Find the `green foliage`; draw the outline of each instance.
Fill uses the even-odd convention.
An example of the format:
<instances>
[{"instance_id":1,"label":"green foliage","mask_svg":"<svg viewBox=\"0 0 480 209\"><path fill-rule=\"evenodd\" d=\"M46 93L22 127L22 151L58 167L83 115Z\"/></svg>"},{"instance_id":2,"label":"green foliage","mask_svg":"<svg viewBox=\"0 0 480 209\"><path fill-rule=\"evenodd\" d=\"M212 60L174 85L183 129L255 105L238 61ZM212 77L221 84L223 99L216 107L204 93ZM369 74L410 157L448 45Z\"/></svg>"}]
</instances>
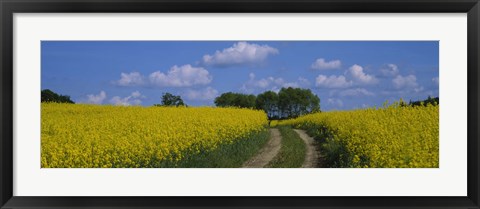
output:
<instances>
[{"instance_id":1,"label":"green foliage","mask_svg":"<svg viewBox=\"0 0 480 209\"><path fill-rule=\"evenodd\" d=\"M320 110L320 100L317 96L312 93L310 89L306 89L296 88L288 87L290 88L282 88L278 94L279 102L280 118L293 118L310 113L319 112Z\"/></svg>"},{"instance_id":2,"label":"green foliage","mask_svg":"<svg viewBox=\"0 0 480 209\"><path fill-rule=\"evenodd\" d=\"M242 167L243 163L255 155L266 143L268 141L269 135L268 129L265 130L251 134L244 139L237 140L232 143L224 144L219 145L215 150L209 152L191 153L187 153L186 156L182 161L174 163L170 162L165 162L158 167L196 168L237 168Z\"/></svg>"},{"instance_id":3,"label":"green foliage","mask_svg":"<svg viewBox=\"0 0 480 209\"><path fill-rule=\"evenodd\" d=\"M306 145L300 137L291 127L287 126L278 126L278 128L281 133L282 138L282 142L281 149L277 156L267 165L267 167L276 168L300 168L305 160L306 150Z\"/></svg>"},{"instance_id":4,"label":"green foliage","mask_svg":"<svg viewBox=\"0 0 480 209\"><path fill-rule=\"evenodd\" d=\"M64 103L69 103L74 104L74 103L70 98L70 96L66 95L60 95L54 92L49 89L46 89L41 91L41 102L45 102Z\"/></svg>"},{"instance_id":5,"label":"green foliage","mask_svg":"<svg viewBox=\"0 0 480 209\"><path fill-rule=\"evenodd\" d=\"M186 106L181 97L179 96L174 95L170 93L164 93L162 96L161 104L154 104L154 106Z\"/></svg>"},{"instance_id":6,"label":"green foliage","mask_svg":"<svg viewBox=\"0 0 480 209\"><path fill-rule=\"evenodd\" d=\"M420 101L410 101L409 104L411 106L426 106L430 104L431 105L439 105L439 97L437 97L433 98L429 96L426 100Z\"/></svg>"},{"instance_id":7,"label":"green foliage","mask_svg":"<svg viewBox=\"0 0 480 209\"><path fill-rule=\"evenodd\" d=\"M294 88L291 87L287 88L282 88L278 94L272 91L267 91L262 93L257 96L230 92L224 93L215 99L215 105L219 107L234 107L262 109L266 112L269 119L292 118L311 113L320 112L320 99L308 89Z\"/></svg>"},{"instance_id":8,"label":"green foliage","mask_svg":"<svg viewBox=\"0 0 480 209\"><path fill-rule=\"evenodd\" d=\"M255 107L256 96L254 95L250 95L238 93L228 92L224 93L218 97L214 100L215 105L219 107L232 107L249 108L254 109Z\"/></svg>"},{"instance_id":9,"label":"green foliage","mask_svg":"<svg viewBox=\"0 0 480 209\"><path fill-rule=\"evenodd\" d=\"M264 110L269 118L272 118L278 115L278 110L279 112L278 105L279 99L277 93L276 93L272 91L267 91L263 93L258 95L256 101L256 108Z\"/></svg>"}]
</instances>

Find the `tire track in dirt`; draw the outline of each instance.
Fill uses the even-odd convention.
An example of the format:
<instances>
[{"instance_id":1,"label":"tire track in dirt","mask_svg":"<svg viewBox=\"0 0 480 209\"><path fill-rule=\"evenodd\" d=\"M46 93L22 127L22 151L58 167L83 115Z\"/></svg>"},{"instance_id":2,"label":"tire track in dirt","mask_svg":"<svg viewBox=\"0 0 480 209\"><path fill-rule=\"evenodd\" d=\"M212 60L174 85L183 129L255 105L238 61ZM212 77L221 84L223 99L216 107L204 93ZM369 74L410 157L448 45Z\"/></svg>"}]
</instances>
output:
<instances>
[{"instance_id":1,"label":"tire track in dirt","mask_svg":"<svg viewBox=\"0 0 480 209\"><path fill-rule=\"evenodd\" d=\"M320 161L320 154L317 149L315 145L315 140L307 134L305 130L295 129L294 130L300 137L305 142L306 148L306 153L305 160L302 166L302 168L309 168L322 167Z\"/></svg>"},{"instance_id":2,"label":"tire track in dirt","mask_svg":"<svg viewBox=\"0 0 480 209\"><path fill-rule=\"evenodd\" d=\"M253 157L243 164L242 168L262 168L266 166L279 152L281 147L281 138L282 138L279 130L275 128L271 128L270 131L270 138L269 140L264 147L260 150L258 154Z\"/></svg>"}]
</instances>

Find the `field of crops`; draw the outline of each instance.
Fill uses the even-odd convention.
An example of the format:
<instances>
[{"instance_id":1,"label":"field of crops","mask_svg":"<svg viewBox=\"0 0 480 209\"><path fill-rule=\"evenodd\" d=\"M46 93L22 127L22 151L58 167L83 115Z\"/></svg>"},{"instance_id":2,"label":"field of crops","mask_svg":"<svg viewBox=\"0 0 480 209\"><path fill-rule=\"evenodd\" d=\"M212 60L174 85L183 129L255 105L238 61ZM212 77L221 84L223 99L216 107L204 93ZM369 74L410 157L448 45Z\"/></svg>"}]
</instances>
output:
<instances>
[{"instance_id":1,"label":"field of crops","mask_svg":"<svg viewBox=\"0 0 480 209\"><path fill-rule=\"evenodd\" d=\"M318 113L280 122L281 125L288 125L307 130L309 134L322 142L321 149L328 167L361 167L394 168L404 167L413 168L434 168L439 167L439 106L427 105L429 106L403 107L397 103L387 107L345 111L339 111Z\"/></svg>"},{"instance_id":2,"label":"field of crops","mask_svg":"<svg viewBox=\"0 0 480 209\"><path fill-rule=\"evenodd\" d=\"M41 103L41 164L43 168L81 168L124 167L132 168L169 167L232 167L239 166L262 146L268 137L266 127L268 123L266 115L263 111L233 108L189 107L131 107L71 104Z\"/></svg>"}]
</instances>

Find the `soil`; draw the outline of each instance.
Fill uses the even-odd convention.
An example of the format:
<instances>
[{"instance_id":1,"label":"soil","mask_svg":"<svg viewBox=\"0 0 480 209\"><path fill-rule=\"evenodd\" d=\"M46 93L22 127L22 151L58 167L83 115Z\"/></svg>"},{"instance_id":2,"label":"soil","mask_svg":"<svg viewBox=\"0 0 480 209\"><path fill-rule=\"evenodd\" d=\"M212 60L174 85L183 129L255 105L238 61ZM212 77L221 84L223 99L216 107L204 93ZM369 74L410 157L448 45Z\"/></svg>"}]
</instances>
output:
<instances>
[{"instance_id":1,"label":"soil","mask_svg":"<svg viewBox=\"0 0 480 209\"><path fill-rule=\"evenodd\" d=\"M262 168L266 166L279 152L281 147L281 138L282 138L279 130L275 128L271 128L270 131L270 138L268 142L266 144L259 152L259 153L244 163L243 168Z\"/></svg>"},{"instance_id":2,"label":"soil","mask_svg":"<svg viewBox=\"0 0 480 209\"><path fill-rule=\"evenodd\" d=\"M294 129L295 132L302 138L306 145L306 153L305 160L302 166L304 168L309 168L322 167L321 162L321 156L317 148L315 140L311 137L303 130L298 129Z\"/></svg>"}]
</instances>

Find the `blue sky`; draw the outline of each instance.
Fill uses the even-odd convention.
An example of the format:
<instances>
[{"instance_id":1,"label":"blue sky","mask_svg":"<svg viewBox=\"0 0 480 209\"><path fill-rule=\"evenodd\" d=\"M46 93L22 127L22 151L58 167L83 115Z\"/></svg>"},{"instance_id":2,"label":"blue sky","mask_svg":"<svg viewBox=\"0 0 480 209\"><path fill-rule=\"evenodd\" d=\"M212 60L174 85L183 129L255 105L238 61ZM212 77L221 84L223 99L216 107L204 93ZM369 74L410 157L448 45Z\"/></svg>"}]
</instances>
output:
<instances>
[{"instance_id":1,"label":"blue sky","mask_svg":"<svg viewBox=\"0 0 480 209\"><path fill-rule=\"evenodd\" d=\"M42 41L41 66L41 89L49 89L60 94L69 95L77 103L125 105L149 105L160 103L162 94L168 92L181 96L189 106L211 106L216 96L229 91L242 93L257 94L269 90L277 91L283 87L297 87L310 89L320 97L322 110L340 110L379 106L387 100L392 101L402 98L406 101L424 99L430 96L439 96L439 46L437 41Z\"/></svg>"}]
</instances>

